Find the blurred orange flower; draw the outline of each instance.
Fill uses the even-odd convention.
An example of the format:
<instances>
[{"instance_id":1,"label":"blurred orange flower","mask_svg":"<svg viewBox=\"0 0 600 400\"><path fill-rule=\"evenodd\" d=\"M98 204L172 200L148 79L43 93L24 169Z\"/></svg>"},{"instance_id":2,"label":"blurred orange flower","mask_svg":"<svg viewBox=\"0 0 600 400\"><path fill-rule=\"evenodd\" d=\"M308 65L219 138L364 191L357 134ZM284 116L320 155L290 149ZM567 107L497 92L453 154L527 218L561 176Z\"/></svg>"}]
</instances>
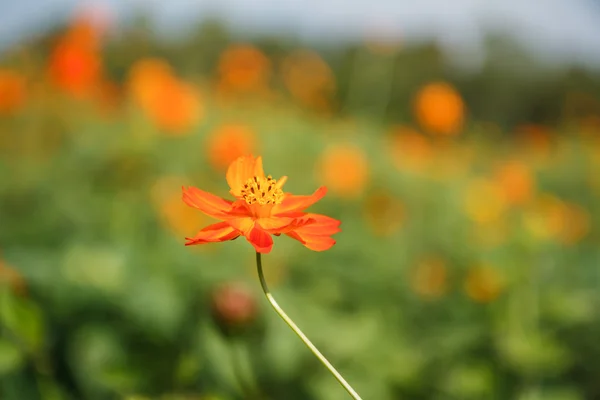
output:
<instances>
[{"instance_id":1,"label":"blurred orange flower","mask_svg":"<svg viewBox=\"0 0 600 400\"><path fill-rule=\"evenodd\" d=\"M271 63L265 54L257 48L250 45L242 44L238 44L230 47L222 53L218 63L219 83L219 91L228 94L253 93L262 93L267 89L271 71Z\"/></svg>"},{"instance_id":2,"label":"blurred orange flower","mask_svg":"<svg viewBox=\"0 0 600 400\"><path fill-rule=\"evenodd\" d=\"M335 90L335 79L330 67L317 53L310 50L298 50L286 57L282 65L282 71L283 79L287 88L294 98L302 105L309 108L320 111L330 111L332 98Z\"/></svg>"},{"instance_id":3,"label":"blurred orange flower","mask_svg":"<svg viewBox=\"0 0 600 400\"><path fill-rule=\"evenodd\" d=\"M430 300L436 299L444 295L447 289L447 271L446 264L443 259L436 257L432 257L421 260L411 272L410 280L412 289L419 295Z\"/></svg>"},{"instance_id":4,"label":"blurred orange flower","mask_svg":"<svg viewBox=\"0 0 600 400\"><path fill-rule=\"evenodd\" d=\"M201 108L199 96L195 89L190 85L174 76L170 66L165 61L157 59L145 59L135 63L132 67L129 74L128 87L133 98L151 120L161 129L173 134L181 134L189 130L199 119L201 112Z\"/></svg>"},{"instance_id":5,"label":"blurred orange flower","mask_svg":"<svg viewBox=\"0 0 600 400\"><path fill-rule=\"evenodd\" d=\"M491 223L499 220L502 216L507 207L507 201L502 187L494 181L487 179L477 178L470 181L466 189L464 196L464 208L466 215L476 222L482 224Z\"/></svg>"},{"instance_id":6,"label":"blurred orange flower","mask_svg":"<svg viewBox=\"0 0 600 400\"><path fill-rule=\"evenodd\" d=\"M79 97L85 97L93 94L102 75L102 67L99 36L91 22L85 19L74 20L74 22L66 33L61 37L51 53L49 64L49 73L51 81L58 87L67 93Z\"/></svg>"},{"instance_id":7,"label":"blurred orange flower","mask_svg":"<svg viewBox=\"0 0 600 400\"><path fill-rule=\"evenodd\" d=\"M0 114L9 114L18 110L24 103L26 96L26 82L25 77L18 73L18 72L6 69L0 69Z\"/></svg>"},{"instance_id":8,"label":"blurred orange flower","mask_svg":"<svg viewBox=\"0 0 600 400\"><path fill-rule=\"evenodd\" d=\"M317 164L316 172L317 178L332 190L332 192L341 197L346 197L350 198L357 197L363 193L369 177L369 168L367 156L363 150L357 146L352 144L337 144L329 147L323 152Z\"/></svg>"},{"instance_id":9,"label":"blurred orange flower","mask_svg":"<svg viewBox=\"0 0 600 400\"><path fill-rule=\"evenodd\" d=\"M392 129L391 133L388 138L387 147L392 158L394 164L399 170L421 171L427 167L433 155L433 151L428 138L420 134L416 130L406 127L400 126Z\"/></svg>"},{"instance_id":10,"label":"blurred orange flower","mask_svg":"<svg viewBox=\"0 0 600 400\"><path fill-rule=\"evenodd\" d=\"M467 275L464 286L466 294L473 300L479 303L487 303L496 299L505 288L505 279L498 269L485 265L471 268Z\"/></svg>"},{"instance_id":11,"label":"blurred orange flower","mask_svg":"<svg viewBox=\"0 0 600 400\"><path fill-rule=\"evenodd\" d=\"M183 204L179 193L173 191L173 188L179 188L187 182L186 178L174 176L165 176L157 180L152 187L151 192L151 196L154 205L163 223L168 227L178 236L190 236L197 228L197 226L205 224L208 220L203 214L199 213Z\"/></svg>"},{"instance_id":12,"label":"blurred orange flower","mask_svg":"<svg viewBox=\"0 0 600 400\"><path fill-rule=\"evenodd\" d=\"M248 127L244 125L229 124L221 126L216 129L208 136L207 141L206 150L209 161L216 169L225 170L234 160L243 155L253 153L256 149L256 145L257 139L255 133Z\"/></svg>"},{"instance_id":13,"label":"blurred orange flower","mask_svg":"<svg viewBox=\"0 0 600 400\"><path fill-rule=\"evenodd\" d=\"M533 196L535 184L530 168L524 163L516 161L512 161L500 165L496 170L496 178L504 193L504 196L509 203L514 204L523 204L531 200Z\"/></svg>"},{"instance_id":14,"label":"blurred orange flower","mask_svg":"<svg viewBox=\"0 0 600 400\"><path fill-rule=\"evenodd\" d=\"M273 245L272 235L278 236L284 234L299 241L313 251L323 251L332 247L336 242L331 236L339 231L340 221L323 215L303 212L304 210L322 198L326 193L326 187L321 187L311 195L299 196L283 192L282 188L288 177L284 176L278 180L264 174L261 157L245 156L237 159L230 166L226 174L227 181L230 187L230 193L237 199L233 201L226 200L194 187L183 188L183 201L191 207L195 208L212 217L223 221L206 227L192 238L187 238L186 246L233 240L243 235L258 253L269 253Z\"/></svg>"},{"instance_id":15,"label":"blurred orange flower","mask_svg":"<svg viewBox=\"0 0 600 400\"><path fill-rule=\"evenodd\" d=\"M404 219L404 207L400 200L385 192L379 192L368 195L363 204L363 218L373 233L378 236L388 236L393 234L399 230Z\"/></svg>"},{"instance_id":16,"label":"blurred orange flower","mask_svg":"<svg viewBox=\"0 0 600 400\"><path fill-rule=\"evenodd\" d=\"M465 107L462 98L455 88L448 84L443 82L435 82L426 85L418 91L414 100L414 111L419 124L426 130L432 133L444 135L454 135L459 133L463 125L465 114Z\"/></svg>"}]
</instances>

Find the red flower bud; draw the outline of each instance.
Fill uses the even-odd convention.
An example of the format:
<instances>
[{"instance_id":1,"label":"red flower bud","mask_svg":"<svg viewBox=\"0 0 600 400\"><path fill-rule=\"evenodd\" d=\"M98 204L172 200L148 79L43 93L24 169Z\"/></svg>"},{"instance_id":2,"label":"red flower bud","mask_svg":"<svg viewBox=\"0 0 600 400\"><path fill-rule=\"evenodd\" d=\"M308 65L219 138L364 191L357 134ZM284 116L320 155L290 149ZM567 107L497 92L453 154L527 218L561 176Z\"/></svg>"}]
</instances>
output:
<instances>
[{"instance_id":1,"label":"red flower bud","mask_svg":"<svg viewBox=\"0 0 600 400\"><path fill-rule=\"evenodd\" d=\"M257 318L258 310L256 299L252 292L246 285L236 282L232 282L221 285L213 292L211 298L211 307L212 315L219 329L227 336L242 334L246 332L253 327Z\"/></svg>"}]
</instances>

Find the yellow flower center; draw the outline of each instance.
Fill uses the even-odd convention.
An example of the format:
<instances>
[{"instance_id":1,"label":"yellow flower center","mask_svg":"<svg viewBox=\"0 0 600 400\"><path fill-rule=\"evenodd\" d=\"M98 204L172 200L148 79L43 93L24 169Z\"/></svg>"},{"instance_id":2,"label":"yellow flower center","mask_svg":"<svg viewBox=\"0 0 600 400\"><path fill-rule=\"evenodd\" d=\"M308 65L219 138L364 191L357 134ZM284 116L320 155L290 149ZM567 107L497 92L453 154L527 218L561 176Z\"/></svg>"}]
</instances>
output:
<instances>
[{"instance_id":1,"label":"yellow flower center","mask_svg":"<svg viewBox=\"0 0 600 400\"><path fill-rule=\"evenodd\" d=\"M264 178L254 176L254 177L247 180L241 191L242 196L248 204L270 205L279 204L282 202L284 194L279 184L277 184L277 180L273 179L270 175L268 177Z\"/></svg>"}]
</instances>

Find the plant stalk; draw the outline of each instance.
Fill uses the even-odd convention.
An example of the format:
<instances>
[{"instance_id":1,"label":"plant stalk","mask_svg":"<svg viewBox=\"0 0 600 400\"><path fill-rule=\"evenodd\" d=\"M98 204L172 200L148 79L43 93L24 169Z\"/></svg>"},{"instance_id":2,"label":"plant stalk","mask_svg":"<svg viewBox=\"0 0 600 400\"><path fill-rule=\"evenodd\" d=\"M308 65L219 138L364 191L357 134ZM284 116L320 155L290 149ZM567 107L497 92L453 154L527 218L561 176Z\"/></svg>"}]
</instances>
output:
<instances>
[{"instance_id":1,"label":"plant stalk","mask_svg":"<svg viewBox=\"0 0 600 400\"><path fill-rule=\"evenodd\" d=\"M362 400L355 390L353 389L343 377L333 366L312 343L278 304L270 292L264 276L262 265L261 254L257 252L256 255L257 271L263 291L267 299L275 311L296 334L319 360L330 372L349 394L354 400Z\"/></svg>"}]
</instances>

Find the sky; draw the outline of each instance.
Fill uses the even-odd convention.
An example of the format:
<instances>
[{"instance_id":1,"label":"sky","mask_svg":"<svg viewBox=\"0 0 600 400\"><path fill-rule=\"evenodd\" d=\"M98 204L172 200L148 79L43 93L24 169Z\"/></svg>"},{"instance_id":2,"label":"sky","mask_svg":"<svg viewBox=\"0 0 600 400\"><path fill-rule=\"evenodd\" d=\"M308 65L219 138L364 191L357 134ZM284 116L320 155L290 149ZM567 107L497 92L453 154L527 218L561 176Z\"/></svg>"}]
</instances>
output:
<instances>
[{"instance_id":1,"label":"sky","mask_svg":"<svg viewBox=\"0 0 600 400\"><path fill-rule=\"evenodd\" d=\"M138 10L144 10L153 15L162 31L171 32L208 16L218 16L239 29L261 32L287 31L310 39L328 38L327 40L361 38L370 35L408 39L433 39L450 48L460 49L466 53L479 51L485 33L491 30L503 32L513 36L543 59L584 63L600 67L600 0L344 0L95 0L92 4L99 5L113 15L118 24L123 24ZM91 3L75 0L0 0L0 50L32 33L38 32L58 20L67 18L76 7Z\"/></svg>"}]
</instances>

